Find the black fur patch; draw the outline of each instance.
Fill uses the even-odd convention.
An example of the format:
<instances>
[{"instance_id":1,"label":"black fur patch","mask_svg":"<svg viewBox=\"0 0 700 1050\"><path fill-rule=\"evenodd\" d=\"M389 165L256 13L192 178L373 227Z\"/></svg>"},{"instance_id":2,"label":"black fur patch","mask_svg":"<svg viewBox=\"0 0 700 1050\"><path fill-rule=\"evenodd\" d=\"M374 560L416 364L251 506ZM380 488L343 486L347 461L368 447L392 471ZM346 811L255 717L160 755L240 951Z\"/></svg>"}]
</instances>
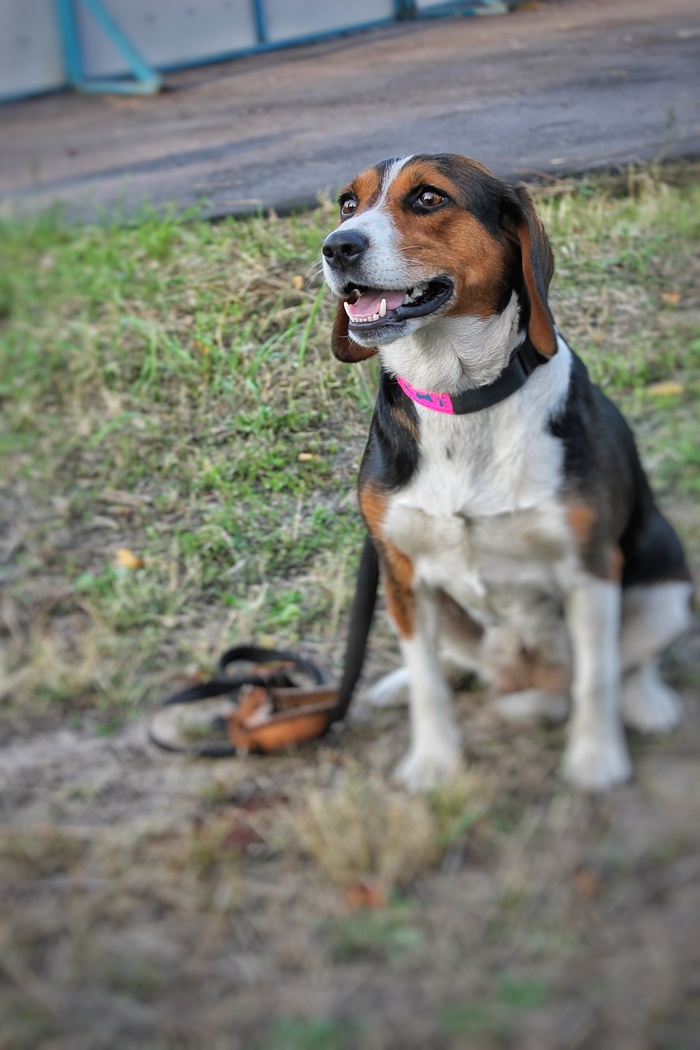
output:
<instances>
[{"instance_id":1,"label":"black fur patch","mask_svg":"<svg viewBox=\"0 0 700 1050\"><path fill-rule=\"evenodd\" d=\"M415 406L403 393L395 379L382 370L380 374L378 395L370 427L369 436L360 471L360 486L368 476L386 491L395 491L407 485L415 474L419 461L419 450L417 438L419 423ZM410 422L410 426L403 425L400 421L403 416ZM400 413L394 410L400 406Z\"/></svg>"},{"instance_id":2,"label":"black fur patch","mask_svg":"<svg viewBox=\"0 0 700 1050\"><path fill-rule=\"evenodd\" d=\"M564 496L582 501L595 509L597 516L584 553L584 560L591 571L600 573L603 552L613 546L620 546L624 559L622 587L674 580L690 581L691 577L680 542L674 530L658 509L638 454L632 432L620 412L590 380L584 363L574 353L572 373L566 406L560 417L550 422L550 432L564 444Z\"/></svg>"}]
</instances>

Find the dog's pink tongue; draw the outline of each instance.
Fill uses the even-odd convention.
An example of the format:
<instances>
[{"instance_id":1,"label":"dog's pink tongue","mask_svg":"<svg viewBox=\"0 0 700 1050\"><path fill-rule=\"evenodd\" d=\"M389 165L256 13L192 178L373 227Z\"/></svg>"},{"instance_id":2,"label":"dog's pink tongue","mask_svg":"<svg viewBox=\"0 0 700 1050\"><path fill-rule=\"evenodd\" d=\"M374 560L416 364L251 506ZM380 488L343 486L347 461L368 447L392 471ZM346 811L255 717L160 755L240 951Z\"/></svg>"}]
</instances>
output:
<instances>
[{"instance_id":1,"label":"dog's pink tongue","mask_svg":"<svg viewBox=\"0 0 700 1050\"><path fill-rule=\"evenodd\" d=\"M381 291L371 290L360 295L359 299L354 304L348 303L349 316L353 318L367 317L379 312L382 299L386 299L386 305L387 311L393 310L402 304L405 296L405 291Z\"/></svg>"}]
</instances>

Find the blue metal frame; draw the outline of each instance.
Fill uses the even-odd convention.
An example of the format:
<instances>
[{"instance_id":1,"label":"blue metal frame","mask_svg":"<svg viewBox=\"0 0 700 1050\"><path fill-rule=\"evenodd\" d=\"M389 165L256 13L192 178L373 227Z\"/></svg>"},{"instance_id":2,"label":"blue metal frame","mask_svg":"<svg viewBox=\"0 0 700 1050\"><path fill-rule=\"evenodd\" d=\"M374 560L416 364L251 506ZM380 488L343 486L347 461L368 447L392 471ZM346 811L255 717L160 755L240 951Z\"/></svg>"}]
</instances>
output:
<instances>
[{"instance_id":1,"label":"blue metal frame","mask_svg":"<svg viewBox=\"0 0 700 1050\"><path fill-rule=\"evenodd\" d=\"M88 92L128 94L153 94L162 86L162 77L145 62L134 46L116 23L101 0L55 0L69 84L79 91ZM227 60L305 44L360 31L393 24L398 20L438 17L450 14L468 16L486 12L493 7L493 13L500 13L504 6L501 0L448 0L432 8L422 10L416 7L416 0L393 0L393 16L273 42L269 42L265 0L250 0L258 43L250 47L220 53L189 61L163 65L159 68L164 72L213 64ZM87 77L84 70L76 7L80 2L95 20L129 65L133 78L100 79Z\"/></svg>"},{"instance_id":2,"label":"blue metal frame","mask_svg":"<svg viewBox=\"0 0 700 1050\"><path fill-rule=\"evenodd\" d=\"M265 44L267 41L267 29L266 16L264 8L264 0L252 0L254 20L255 20L256 32L259 44Z\"/></svg>"},{"instance_id":3,"label":"blue metal frame","mask_svg":"<svg viewBox=\"0 0 700 1050\"><path fill-rule=\"evenodd\" d=\"M100 0L56 0L57 15L62 39L69 82L75 89L85 92L128 94L153 94L161 88L162 78L146 63L113 19ZM76 7L77 2L81 2L128 63L135 79L99 79L88 78L84 71Z\"/></svg>"}]
</instances>

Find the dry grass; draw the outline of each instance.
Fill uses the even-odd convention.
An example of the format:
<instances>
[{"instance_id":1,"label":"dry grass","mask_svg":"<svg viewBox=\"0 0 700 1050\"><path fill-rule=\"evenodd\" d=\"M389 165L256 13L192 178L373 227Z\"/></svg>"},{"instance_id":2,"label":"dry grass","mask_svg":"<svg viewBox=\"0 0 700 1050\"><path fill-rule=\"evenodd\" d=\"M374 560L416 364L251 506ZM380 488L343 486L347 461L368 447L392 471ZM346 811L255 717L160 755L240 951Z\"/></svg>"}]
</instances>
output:
<instances>
[{"instance_id":1,"label":"dry grass","mask_svg":"<svg viewBox=\"0 0 700 1050\"><path fill-rule=\"evenodd\" d=\"M298 643L333 672L340 667L344 622L361 533L352 488L372 400L373 372L337 366L327 351L332 309L313 273L322 235L334 220L322 211L292 219L208 224L145 216L130 228L71 229L52 219L6 226L0 296L2 450L6 467L0 547L0 785L2 789L0 961L0 1048L54 1050L199 1047L254 1050L414 1050L468 1047L691 1047L698 1028L698 853L700 720L697 637L676 651L668 666L689 707L684 731L668 741L632 741L638 782L600 801L576 796L557 777L563 730L515 730L498 722L479 693L459 697L470 775L427 798L407 798L389 777L408 740L403 710L380 711L296 755L205 764L153 753L145 741L140 715L175 686L211 672L217 653L234 641ZM648 169L619 184L559 183L538 195L558 259L552 302L559 325L632 420L661 498L699 567L697 400L700 378L700 190ZM372 634L370 674L393 664L396 647L381 618Z\"/></svg>"},{"instance_id":2,"label":"dry grass","mask_svg":"<svg viewBox=\"0 0 700 1050\"><path fill-rule=\"evenodd\" d=\"M310 793L297 822L298 833L306 852L333 882L343 887L359 882L375 885L384 900L397 888L406 887L439 857L438 831L426 800L388 789L383 777L369 776L363 770L354 769L344 773L331 788Z\"/></svg>"}]
</instances>

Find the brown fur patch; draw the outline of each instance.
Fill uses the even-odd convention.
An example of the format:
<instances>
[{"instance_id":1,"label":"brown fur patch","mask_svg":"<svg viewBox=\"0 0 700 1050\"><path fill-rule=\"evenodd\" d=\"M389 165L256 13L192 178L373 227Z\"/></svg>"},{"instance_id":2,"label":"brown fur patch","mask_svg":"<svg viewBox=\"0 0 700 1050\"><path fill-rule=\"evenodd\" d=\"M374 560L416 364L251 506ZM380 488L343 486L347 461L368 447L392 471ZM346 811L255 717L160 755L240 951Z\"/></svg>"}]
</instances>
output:
<instances>
[{"instance_id":1,"label":"brown fur patch","mask_svg":"<svg viewBox=\"0 0 700 1050\"><path fill-rule=\"evenodd\" d=\"M424 280L447 272L455 284L455 298L444 314L458 316L469 314L486 318L495 314L506 267L506 254L504 248L471 213L461 208L448 207L420 216L404 209L402 203L408 193L420 183L437 186L456 199L460 196L459 188L434 166L426 162L419 162L403 168L390 186L387 206L404 250Z\"/></svg>"},{"instance_id":2,"label":"brown fur patch","mask_svg":"<svg viewBox=\"0 0 700 1050\"><path fill-rule=\"evenodd\" d=\"M376 348L366 348L355 342L349 334L349 320L343 306L343 299L338 304L331 337L331 348L335 357L343 363L356 363L374 356L377 352Z\"/></svg>"},{"instance_id":3,"label":"brown fur patch","mask_svg":"<svg viewBox=\"0 0 700 1050\"><path fill-rule=\"evenodd\" d=\"M386 539L382 530L388 502L386 494L370 483L361 487L359 494L359 501L362 514L378 553L388 611L400 635L405 638L413 636L415 616L415 598L412 586L413 574L413 565L410 559Z\"/></svg>"},{"instance_id":4,"label":"brown fur patch","mask_svg":"<svg viewBox=\"0 0 700 1050\"><path fill-rule=\"evenodd\" d=\"M617 583L621 581L624 564L624 556L619 546L615 546L608 552L608 563L606 576L609 581Z\"/></svg>"},{"instance_id":5,"label":"brown fur patch","mask_svg":"<svg viewBox=\"0 0 700 1050\"><path fill-rule=\"evenodd\" d=\"M621 581L624 559L620 546L610 544L610 540L604 539L605 531L596 508L586 502L571 504L567 509L567 518L584 565L588 571L599 578L617 582Z\"/></svg>"},{"instance_id":6,"label":"brown fur patch","mask_svg":"<svg viewBox=\"0 0 700 1050\"><path fill-rule=\"evenodd\" d=\"M360 486L358 498L362 515L375 544L383 540L383 524L386 513L388 500L386 494L377 488L371 482Z\"/></svg>"},{"instance_id":7,"label":"brown fur patch","mask_svg":"<svg viewBox=\"0 0 700 1050\"><path fill-rule=\"evenodd\" d=\"M567 517L578 546L582 549L590 542L597 519L595 511L590 505L583 503L577 503L570 506L567 510Z\"/></svg>"},{"instance_id":8,"label":"brown fur patch","mask_svg":"<svg viewBox=\"0 0 700 1050\"><path fill-rule=\"evenodd\" d=\"M533 260L536 256L533 250L533 236L540 236L546 242L544 231L533 209L534 222L530 225L522 225L519 230L519 236L521 247L523 277L530 301L530 318L528 328L528 333L531 341L540 354L547 357L553 356L557 350L556 334L546 306L546 286L549 282L543 282L542 276L538 277Z\"/></svg>"},{"instance_id":9,"label":"brown fur patch","mask_svg":"<svg viewBox=\"0 0 700 1050\"><path fill-rule=\"evenodd\" d=\"M438 598L441 622L445 629L449 630L452 635L463 638L466 644L473 644L483 639L484 627L476 621L453 599L443 591L438 591Z\"/></svg>"},{"instance_id":10,"label":"brown fur patch","mask_svg":"<svg viewBox=\"0 0 700 1050\"><path fill-rule=\"evenodd\" d=\"M411 437L417 441L420 436L420 430L416 419L410 416L406 408L402 402L392 407L391 412L395 423L399 429L404 429L408 431Z\"/></svg>"},{"instance_id":11,"label":"brown fur patch","mask_svg":"<svg viewBox=\"0 0 700 1050\"><path fill-rule=\"evenodd\" d=\"M386 541L380 551L380 560L388 611L400 635L405 638L411 638L414 632L415 614L415 595L412 587L413 573L413 565L410 559L392 544Z\"/></svg>"},{"instance_id":12,"label":"brown fur patch","mask_svg":"<svg viewBox=\"0 0 700 1050\"><path fill-rule=\"evenodd\" d=\"M351 192L356 196L358 204L355 214L374 205L379 198L382 182L380 172L375 166L358 175L344 192Z\"/></svg>"},{"instance_id":13,"label":"brown fur patch","mask_svg":"<svg viewBox=\"0 0 700 1050\"><path fill-rule=\"evenodd\" d=\"M558 693L568 693L571 681L571 668L544 663L536 650L529 650L523 647L515 659L506 664L492 668L493 680L495 691L503 695L520 692L529 689L540 689L547 692Z\"/></svg>"}]
</instances>

